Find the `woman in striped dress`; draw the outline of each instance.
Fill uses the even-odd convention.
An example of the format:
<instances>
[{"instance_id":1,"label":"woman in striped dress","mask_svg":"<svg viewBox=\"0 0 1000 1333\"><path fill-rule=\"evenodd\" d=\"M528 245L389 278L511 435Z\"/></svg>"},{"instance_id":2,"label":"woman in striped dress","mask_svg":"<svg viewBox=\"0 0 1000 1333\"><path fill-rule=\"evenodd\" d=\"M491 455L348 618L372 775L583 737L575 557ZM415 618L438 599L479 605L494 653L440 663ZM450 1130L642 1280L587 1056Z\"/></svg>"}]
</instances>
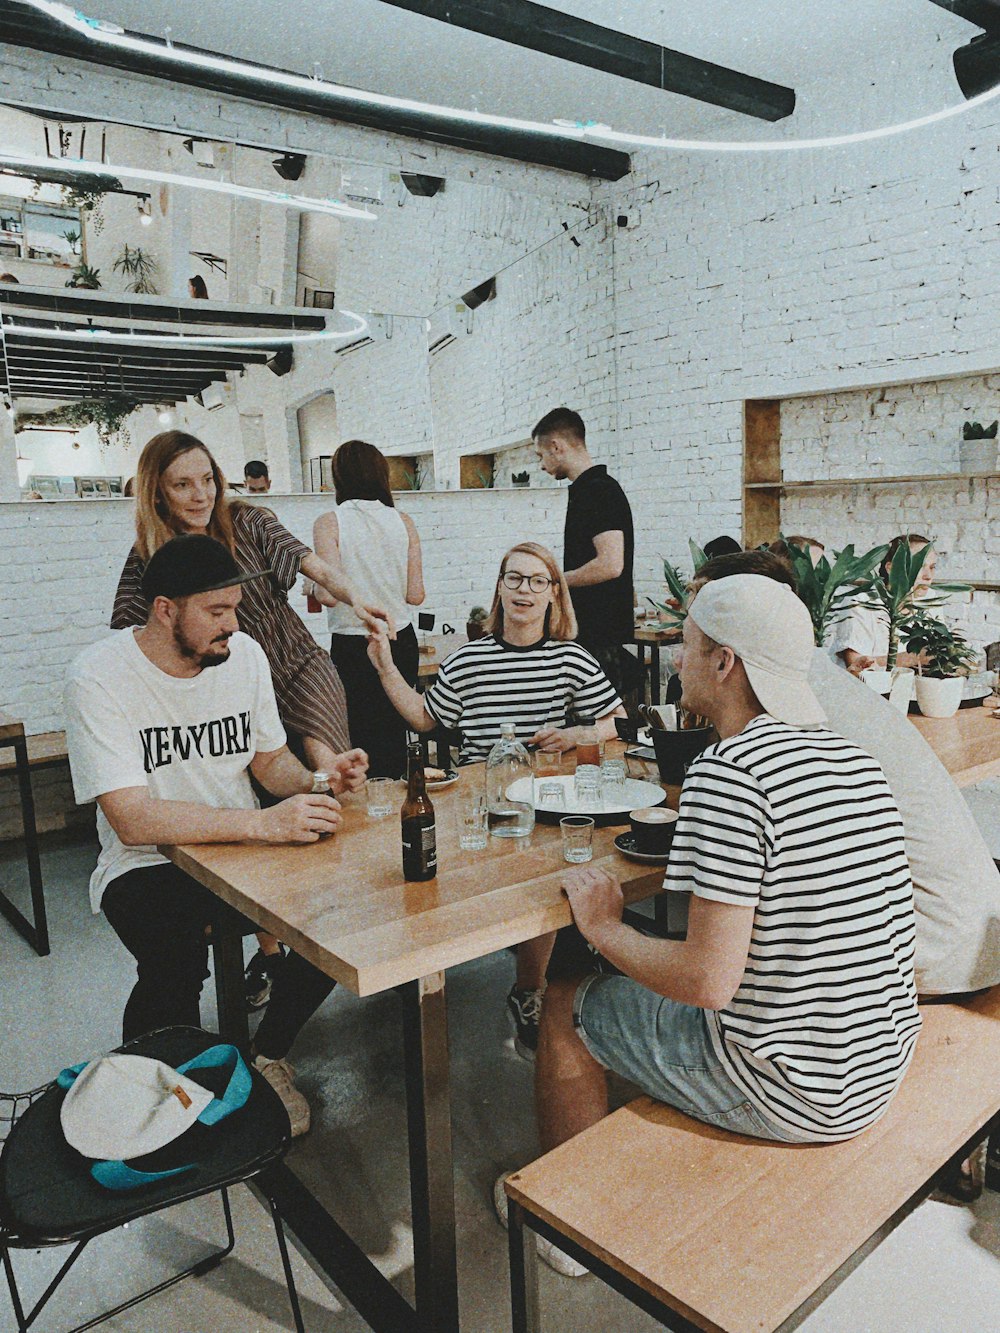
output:
<instances>
[{"instance_id":1,"label":"woman in striped dress","mask_svg":"<svg viewBox=\"0 0 1000 1333\"><path fill-rule=\"evenodd\" d=\"M286 596L300 572L320 584L341 601L354 605L354 598L341 569L322 559L285 529L271 511L240 501L227 501L225 478L205 445L191 434L170 430L152 438L141 453L136 478L136 541L122 569L110 625L115 629L146 623L148 607L140 591L141 578L150 555L173 536L183 533L206 533L229 547L243 571L268 569L270 577L243 584L243 595L237 612L240 628L262 646L270 666L279 713L287 731L300 738L308 766L328 771L336 755L350 747L343 687L330 660L289 605ZM373 627L376 613L365 607L354 607L361 621Z\"/></svg>"}]
</instances>

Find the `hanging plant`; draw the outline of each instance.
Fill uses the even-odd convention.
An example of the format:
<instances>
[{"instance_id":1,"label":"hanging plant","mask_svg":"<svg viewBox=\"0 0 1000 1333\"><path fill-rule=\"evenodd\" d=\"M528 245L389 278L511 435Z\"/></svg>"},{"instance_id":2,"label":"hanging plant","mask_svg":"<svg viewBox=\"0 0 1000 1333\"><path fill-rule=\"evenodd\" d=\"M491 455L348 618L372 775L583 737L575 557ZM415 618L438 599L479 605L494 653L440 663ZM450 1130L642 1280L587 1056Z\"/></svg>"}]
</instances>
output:
<instances>
[{"instance_id":1,"label":"hanging plant","mask_svg":"<svg viewBox=\"0 0 1000 1333\"><path fill-rule=\"evenodd\" d=\"M102 206L106 191L98 189L88 189L75 186L63 186L62 191L62 202L65 207L79 210L89 216L95 235L100 235L104 226L104 218Z\"/></svg>"},{"instance_id":2,"label":"hanging plant","mask_svg":"<svg viewBox=\"0 0 1000 1333\"><path fill-rule=\"evenodd\" d=\"M130 279L124 290L139 294L157 294L157 288L154 281L158 266L155 258L140 247L131 247L126 243L113 264L113 269Z\"/></svg>"},{"instance_id":3,"label":"hanging plant","mask_svg":"<svg viewBox=\"0 0 1000 1333\"><path fill-rule=\"evenodd\" d=\"M40 425L62 425L77 429L93 424L96 428L101 446L106 447L116 442L127 447L131 442L130 432L124 425L126 418L141 405L139 401L122 395L103 398L87 399L38 413L18 414L18 430Z\"/></svg>"}]
</instances>

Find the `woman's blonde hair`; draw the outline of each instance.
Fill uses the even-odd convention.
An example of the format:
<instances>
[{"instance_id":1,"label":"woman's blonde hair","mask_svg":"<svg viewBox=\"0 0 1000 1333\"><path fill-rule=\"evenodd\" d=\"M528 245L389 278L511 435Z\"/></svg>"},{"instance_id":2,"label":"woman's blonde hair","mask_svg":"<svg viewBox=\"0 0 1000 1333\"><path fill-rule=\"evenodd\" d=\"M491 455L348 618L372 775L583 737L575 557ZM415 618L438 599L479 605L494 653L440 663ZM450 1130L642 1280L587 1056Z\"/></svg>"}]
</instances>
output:
<instances>
[{"instance_id":1,"label":"woman's blonde hair","mask_svg":"<svg viewBox=\"0 0 1000 1333\"><path fill-rule=\"evenodd\" d=\"M191 451L201 450L209 460L216 488L215 503L208 526L208 534L223 544L234 554L234 538L229 504L226 498L226 481L211 453L200 439L183 431L171 430L156 435L148 441L140 457L135 478L137 552L145 563L157 549L180 532L170 517L168 506L160 490L160 479L168 467L178 458Z\"/></svg>"},{"instance_id":2,"label":"woman's blonde hair","mask_svg":"<svg viewBox=\"0 0 1000 1333\"><path fill-rule=\"evenodd\" d=\"M492 604L485 626L488 633L502 637L504 628L504 616L500 592L502 575L506 570L509 558L518 553L526 553L542 561L552 582L554 598L546 613L546 637L559 641L575 640L577 633L577 623L565 577L553 553L539 544L532 542L522 542L509 549L503 557L497 579Z\"/></svg>"}]
</instances>

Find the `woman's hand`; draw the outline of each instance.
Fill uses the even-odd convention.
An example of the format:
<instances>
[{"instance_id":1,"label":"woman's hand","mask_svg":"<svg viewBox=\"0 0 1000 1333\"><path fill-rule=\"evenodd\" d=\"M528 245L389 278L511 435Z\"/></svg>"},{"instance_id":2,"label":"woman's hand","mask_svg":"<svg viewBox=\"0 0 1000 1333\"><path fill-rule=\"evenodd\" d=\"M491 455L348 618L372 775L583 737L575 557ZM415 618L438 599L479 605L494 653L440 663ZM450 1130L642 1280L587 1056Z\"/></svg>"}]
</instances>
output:
<instances>
[{"instance_id":1,"label":"woman's hand","mask_svg":"<svg viewBox=\"0 0 1000 1333\"><path fill-rule=\"evenodd\" d=\"M359 605L355 604L352 608L354 613L371 635L382 630L390 640L396 639L396 630L391 617L382 609L366 605Z\"/></svg>"},{"instance_id":2,"label":"woman's hand","mask_svg":"<svg viewBox=\"0 0 1000 1333\"><path fill-rule=\"evenodd\" d=\"M564 752L575 748L575 740L568 730L548 727L538 729L527 743L544 752Z\"/></svg>"},{"instance_id":3,"label":"woman's hand","mask_svg":"<svg viewBox=\"0 0 1000 1333\"><path fill-rule=\"evenodd\" d=\"M369 659L380 676L394 667L390 642L386 622L376 620L368 635L367 646L367 651Z\"/></svg>"}]
</instances>

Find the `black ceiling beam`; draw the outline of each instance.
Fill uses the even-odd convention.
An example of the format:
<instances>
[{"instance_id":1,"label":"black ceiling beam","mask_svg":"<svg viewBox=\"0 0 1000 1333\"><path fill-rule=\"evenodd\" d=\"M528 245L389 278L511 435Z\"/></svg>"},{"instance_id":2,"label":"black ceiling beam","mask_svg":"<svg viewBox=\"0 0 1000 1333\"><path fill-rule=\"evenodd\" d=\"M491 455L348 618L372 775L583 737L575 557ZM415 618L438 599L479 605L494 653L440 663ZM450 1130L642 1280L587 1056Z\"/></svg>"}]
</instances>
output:
<instances>
[{"instance_id":1,"label":"black ceiling beam","mask_svg":"<svg viewBox=\"0 0 1000 1333\"><path fill-rule=\"evenodd\" d=\"M988 31L1000 28L1000 0L930 0L936 5Z\"/></svg>"},{"instance_id":2,"label":"black ceiling beam","mask_svg":"<svg viewBox=\"0 0 1000 1333\"><path fill-rule=\"evenodd\" d=\"M127 396L141 403L151 404L162 403L178 403L191 394L175 394L159 388L148 389L130 391ZM28 398L51 399L63 401L77 401L83 396L76 392L63 392L50 388L41 389L29 388L23 390L9 387L8 391L16 398Z\"/></svg>"},{"instance_id":3,"label":"black ceiling beam","mask_svg":"<svg viewBox=\"0 0 1000 1333\"><path fill-rule=\"evenodd\" d=\"M162 382L168 382L175 385L200 385L227 379L224 371L196 374L140 372L131 373L108 369L74 370L66 368L54 367L42 369L20 367L12 362L8 366L9 378L41 382L50 381L101 384L114 388L133 382L148 384Z\"/></svg>"},{"instance_id":4,"label":"black ceiling beam","mask_svg":"<svg viewBox=\"0 0 1000 1333\"><path fill-rule=\"evenodd\" d=\"M46 364L61 360L77 363L96 363L127 366L138 365L177 367L181 366L196 370L203 369L238 370L247 364L265 364L271 354L267 351L240 356L238 352L226 354L177 348L146 347L122 350L120 344L74 343L56 339L26 339L8 335L5 340L8 354L12 360L22 362L28 361Z\"/></svg>"},{"instance_id":5,"label":"black ceiling beam","mask_svg":"<svg viewBox=\"0 0 1000 1333\"><path fill-rule=\"evenodd\" d=\"M771 122L786 118L795 108L795 90L751 76L577 17L530 0L382 0L391 6L574 63Z\"/></svg>"},{"instance_id":6,"label":"black ceiling beam","mask_svg":"<svg viewBox=\"0 0 1000 1333\"><path fill-rule=\"evenodd\" d=\"M161 323L221 325L257 329L273 329L307 331L323 331L326 326L325 316L305 313L268 311L255 312L236 310L218 303L197 301L175 306L124 298L87 296L58 289L54 291L30 290L12 286L0 287L0 308L18 307L97 318L115 318L134 321L142 320Z\"/></svg>"},{"instance_id":7,"label":"black ceiling beam","mask_svg":"<svg viewBox=\"0 0 1000 1333\"><path fill-rule=\"evenodd\" d=\"M101 342L97 340L80 343L57 338L22 338L9 327L5 327L0 342L5 343L10 356L46 354L80 357L92 357L116 362L120 360L125 363L148 361L155 364L172 364L176 363L238 369L250 364L265 364L274 353L267 350L253 351L216 351L212 349L193 349L185 347L125 346L121 343Z\"/></svg>"},{"instance_id":8,"label":"black ceiling beam","mask_svg":"<svg viewBox=\"0 0 1000 1333\"><path fill-rule=\"evenodd\" d=\"M513 160L554 167L603 179L618 180L629 172L630 160L626 153L558 135L488 125L396 107L387 107L346 99L334 105L321 94L304 89L276 88L254 73L269 67L241 60L246 70L235 75L185 66L171 59L171 49L163 38L132 32L160 49L150 56L99 44L16 0L5 0L0 7L0 42L34 49L177 84L181 83L255 102L307 113L331 122L343 122ZM172 47L201 55L214 54L176 42Z\"/></svg>"}]
</instances>

